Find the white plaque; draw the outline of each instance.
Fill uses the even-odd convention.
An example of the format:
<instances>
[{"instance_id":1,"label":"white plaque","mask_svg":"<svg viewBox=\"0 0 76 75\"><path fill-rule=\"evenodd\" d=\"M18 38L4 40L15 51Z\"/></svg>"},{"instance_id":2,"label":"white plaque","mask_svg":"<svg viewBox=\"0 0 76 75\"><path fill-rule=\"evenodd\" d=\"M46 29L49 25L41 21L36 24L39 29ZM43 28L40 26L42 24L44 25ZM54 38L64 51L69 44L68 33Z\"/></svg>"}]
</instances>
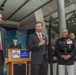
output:
<instances>
[{"instance_id":1,"label":"white plaque","mask_svg":"<svg viewBox=\"0 0 76 75\"><path fill-rule=\"evenodd\" d=\"M12 50L12 58L20 58L20 50Z\"/></svg>"}]
</instances>

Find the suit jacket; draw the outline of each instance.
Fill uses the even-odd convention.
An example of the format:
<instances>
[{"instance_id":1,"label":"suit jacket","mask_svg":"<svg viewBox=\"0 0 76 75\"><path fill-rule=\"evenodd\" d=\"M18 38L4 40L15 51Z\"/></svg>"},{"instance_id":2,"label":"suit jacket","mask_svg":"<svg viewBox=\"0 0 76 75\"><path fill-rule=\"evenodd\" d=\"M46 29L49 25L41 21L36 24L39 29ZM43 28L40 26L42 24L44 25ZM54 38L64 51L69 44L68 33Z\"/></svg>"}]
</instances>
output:
<instances>
[{"instance_id":1,"label":"suit jacket","mask_svg":"<svg viewBox=\"0 0 76 75\"><path fill-rule=\"evenodd\" d=\"M70 65L74 64L74 57L73 57L75 54L75 47L74 40L67 37L68 38L60 38L56 40L55 49L56 53L58 57L58 64L65 65ZM61 59L61 55L71 55L72 57L70 59L66 60L62 58ZM67 40L69 40L73 43L69 44L67 43ZM65 48L67 51L68 52L65 52Z\"/></svg>"},{"instance_id":2,"label":"suit jacket","mask_svg":"<svg viewBox=\"0 0 76 75\"><path fill-rule=\"evenodd\" d=\"M43 61L43 56L46 60L47 62L48 58L48 54L47 43L47 39L44 35L42 35L43 39L45 37L45 41L46 41L45 45L41 46L39 46L39 43L40 41L37 34L35 33L31 35L30 34L28 41L28 49L32 51L31 60L31 64L41 64Z\"/></svg>"},{"instance_id":3,"label":"suit jacket","mask_svg":"<svg viewBox=\"0 0 76 75\"><path fill-rule=\"evenodd\" d=\"M5 29L1 27L0 28L1 35L2 45L2 50L4 58L7 57L8 57L8 50L7 37L7 33Z\"/></svg>"}]
</instances>

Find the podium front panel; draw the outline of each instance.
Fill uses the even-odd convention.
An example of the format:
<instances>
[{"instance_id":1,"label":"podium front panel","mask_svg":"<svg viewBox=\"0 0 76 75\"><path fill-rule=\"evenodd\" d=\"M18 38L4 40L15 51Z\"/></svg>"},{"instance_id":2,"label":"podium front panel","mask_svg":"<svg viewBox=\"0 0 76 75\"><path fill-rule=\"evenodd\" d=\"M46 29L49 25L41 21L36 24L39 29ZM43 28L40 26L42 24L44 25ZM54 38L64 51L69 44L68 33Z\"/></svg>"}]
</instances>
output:
<instances>
[{"instance_id":1,"label":"podium front panel","mask_svg":"<svg viewBox=\"0 0 76 75\"><path fill-rule=\"evenodd\" d=\"M26 64L14 64L13 67L14 65L13 72L14 70L14 75L26 75Z\"/></svg>"}]
</instances>

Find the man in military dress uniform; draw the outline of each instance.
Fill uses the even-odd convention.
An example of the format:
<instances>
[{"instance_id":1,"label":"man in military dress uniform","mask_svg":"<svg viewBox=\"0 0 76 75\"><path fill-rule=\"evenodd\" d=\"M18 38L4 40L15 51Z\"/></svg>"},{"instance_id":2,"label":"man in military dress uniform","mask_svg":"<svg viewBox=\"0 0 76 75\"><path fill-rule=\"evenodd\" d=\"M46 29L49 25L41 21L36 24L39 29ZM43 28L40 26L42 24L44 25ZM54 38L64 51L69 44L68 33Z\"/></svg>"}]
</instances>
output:
<instances>
[{"instance_id":1,"label":"man in military dress uniform","mask_svg":"<svg viewBox=\"0 0 76 75\"><path fill-rule=\"evenodd\" d=\"M75 51L76 49L76 42L75 35L72 31L69 35L70 38L74 39L75 47ZM76 74L76 55L75 53L74 60L74 74Z\"/></svg>"},{"instance_id":2,"label":"man in military dress uniform","mask_svg":"<svg viewBox=\"0 0 76 75\"><path fill-rule=\"evenodd\" d=\"M73 71L74 67L73 69L74 63L74 57L73 57L75 53L75 49L74 40L68 37L68 30L67 29L63 29L62 32L62 37L56 40L55 49L56 49L56 53L58 57L58 63L59 73L58 71L59 75L65 75L65 65L67 70L68 75L74 75L74 69Z\"/></svg>"},{"instance_id":3,"label":"man in military dress uniform","mask_svg":"<svg viewBox=\"0 0 76 75\"><path fill-rule=\"evenodd\" d=\"M57 75L57 57L55 51L55 45L52 45L52 57L53 55L52 59L53 71L53 75Z\"/></svg>"}]
</instances>

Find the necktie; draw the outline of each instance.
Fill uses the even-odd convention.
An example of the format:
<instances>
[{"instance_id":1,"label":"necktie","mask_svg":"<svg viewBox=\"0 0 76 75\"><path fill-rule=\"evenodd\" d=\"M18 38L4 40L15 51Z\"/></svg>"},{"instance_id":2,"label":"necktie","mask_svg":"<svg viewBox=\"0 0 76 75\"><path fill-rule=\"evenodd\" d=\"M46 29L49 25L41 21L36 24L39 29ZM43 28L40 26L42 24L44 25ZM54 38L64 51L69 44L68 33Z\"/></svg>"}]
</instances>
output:
<instances>
[{"instance_id":1,"label":"necktie","mask_svg":"<svg viewBox=\"0 0 76 75\"><path fill-rule=\"evenodd\" d=\"M39 34L39 38L40 42L43 40L40 33Z\"/></svg>"}]
</instances>

